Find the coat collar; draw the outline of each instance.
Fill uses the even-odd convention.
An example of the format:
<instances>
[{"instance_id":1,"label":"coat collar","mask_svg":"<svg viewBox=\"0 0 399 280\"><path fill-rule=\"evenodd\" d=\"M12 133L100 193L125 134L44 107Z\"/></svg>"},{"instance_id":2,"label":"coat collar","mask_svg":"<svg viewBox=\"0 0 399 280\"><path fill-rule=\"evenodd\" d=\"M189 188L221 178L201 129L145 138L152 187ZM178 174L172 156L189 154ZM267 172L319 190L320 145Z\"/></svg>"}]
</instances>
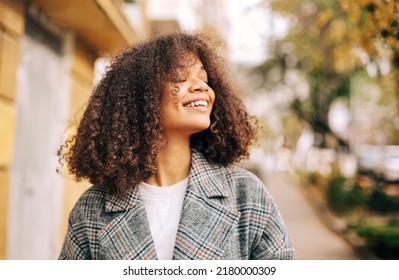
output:
<instances>
[{"instance_id":1,"label":"coat collar","mask_svg":"<svg viewBox=\"0 0 399 280\"><path fill-rule=\"evenodd\" d=\"M228 197L228 192L223 187L225 179L222 173L220 166L208 162L201 153L193 149L192 148L191 163L191 167L189 177L189 183L190 191L200 194L202 194L209 198L220 197ZM137 187L131 189L126 193L122 195L108 193L106 197L105 208L106 212L116 212L125 211L133 207L137 204L142 202L139 192Z\"/></svg>"},{"instance_id":2,"label":"coat collar","mask_svg":"<svg viewBox=\"0 0 399 280\"><path fill-rule=\"evenodd\" d=\"M240 215L236 210L229 207L228 199L229 195L225 187L227 183L221 167L210 163L198 151L192 150L191 167L187 191L183 204L182 212L177 234L173 258L178 259L220 259L224 254L224 248L232 233L235 226L238 222ZM157 257L148 222L144 204L139 193L138 188L134 188L125 196L106 195L105 212L122 212L99 232L99 239L106 256L112 259L156 259Z\"/></svg>"}]
</instances>

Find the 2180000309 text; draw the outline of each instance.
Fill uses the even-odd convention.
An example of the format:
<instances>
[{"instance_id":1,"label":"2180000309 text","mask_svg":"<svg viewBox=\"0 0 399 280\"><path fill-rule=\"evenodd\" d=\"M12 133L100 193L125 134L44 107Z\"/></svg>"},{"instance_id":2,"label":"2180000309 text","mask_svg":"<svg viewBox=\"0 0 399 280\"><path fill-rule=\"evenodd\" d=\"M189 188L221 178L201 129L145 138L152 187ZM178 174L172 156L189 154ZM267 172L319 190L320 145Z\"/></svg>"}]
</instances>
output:
<instances>
[{"instance_id":1,"label":"2180000309 text","mask_svg":"<svg viewBox=\"0 0 399 280\"><path fill-rule=\"evenodd\" d=\"M277 272L276 267L217 267L216 275L225 275L223 276L230 275L267 275L265 276L272 275L273 275Z\"/></svg>"}]
</instances>

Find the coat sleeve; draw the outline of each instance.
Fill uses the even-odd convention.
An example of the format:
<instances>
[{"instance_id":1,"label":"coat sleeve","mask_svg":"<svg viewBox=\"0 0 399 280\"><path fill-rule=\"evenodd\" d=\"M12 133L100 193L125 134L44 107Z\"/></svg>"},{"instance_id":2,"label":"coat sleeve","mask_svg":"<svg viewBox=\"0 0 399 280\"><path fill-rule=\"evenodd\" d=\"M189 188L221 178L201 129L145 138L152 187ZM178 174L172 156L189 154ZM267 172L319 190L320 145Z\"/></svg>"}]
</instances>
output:
<instances>
[{"instance_id":1,"label":"coat sleeve","mask_svg":"<svg viewBox=\"0 0 399 280\"><path fill-rule=\"evenodd\" d=\"M78 210L76 206L71 212L69 216L67 233L66 234L62 248L58 260L80 260L91 259L88 237L87 236L84 221L76 221L77 215Z\"/></svg>"},{"instance_id":2,"label":"coat sleeve","mask_svg":"<svg viewBox=\"0 0 399 280\"><path fill-rule=\"evenodd\" d=\"M86 259L85 255L82 249L79 245L76 239L73 235L68 232L65 238L61 252L59 256L59 260L81 260Z\"/></svg>"},{"instance_id":3,"label":"coat sleeve","mask_svg":"<svg viewBox=\"0 0 399 280\"><path fill-rule=\"evenodd\" d=\"M87 238L84 238L83 227L81 230L71 223L71 216L68 223L68 230L65 236L64 242L62 246L61 252L58 258L60 260L80 260L91 259L90 254L87 253L87 245L86 247L87 242L83 241Z\"/></svg>"},{"instance_id":4,"label":"coat sleeve","mask_svg":"<svg viewBox=\"0 0 399 280\"><path fill-rule=\"evenodd\" d=\"M265 216L263 226L263 231L261 231L256 243L253 246L251 252L250 259L286 260L293 259L294 250L291 243L280 213L273 199L264 186L263 187L262 204L265 210Z\"/></svg>"}]
</instances>

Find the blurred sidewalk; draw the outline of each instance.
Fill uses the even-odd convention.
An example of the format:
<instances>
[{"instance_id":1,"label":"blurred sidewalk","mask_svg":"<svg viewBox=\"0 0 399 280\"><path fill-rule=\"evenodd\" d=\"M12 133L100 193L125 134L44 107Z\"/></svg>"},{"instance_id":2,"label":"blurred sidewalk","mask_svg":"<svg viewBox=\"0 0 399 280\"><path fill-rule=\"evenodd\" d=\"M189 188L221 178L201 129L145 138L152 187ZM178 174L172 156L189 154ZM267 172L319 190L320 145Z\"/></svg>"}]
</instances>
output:
<instances>
[{"instance_id":1,"label":"blurred sidewalk","mask_svg":"<svg viewBox=\"0 0 399 280\"><path fill-rule=\"evenodd\" d=\"M298 260L355 260L362 259L355 251L353 247L340 236L331 230L321 221L314 208L304 196L302 192L296 184L284 177L285 175L280 173L268 172L262 178L268 188L272 194L282 215L287 229L295 248L295 253L294 258Z\"/></svg>"}]
</instances>

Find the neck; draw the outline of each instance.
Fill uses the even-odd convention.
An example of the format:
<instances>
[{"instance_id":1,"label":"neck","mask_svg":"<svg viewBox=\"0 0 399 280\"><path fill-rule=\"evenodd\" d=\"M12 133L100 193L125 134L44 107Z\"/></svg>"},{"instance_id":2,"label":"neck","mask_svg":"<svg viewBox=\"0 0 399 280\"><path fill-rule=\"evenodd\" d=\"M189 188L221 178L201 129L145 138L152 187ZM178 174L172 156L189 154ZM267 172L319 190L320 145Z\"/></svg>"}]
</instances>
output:
<instances>
[{"instance_id":1,"label":"neck","mask_svg":"<svg viewBox=\"0 0 399 280\"><path fill-rule=\"evenodd\" d=\"M156 186L169 186L179 182L188 177L190 170L191 161L190 140L188 139L167 139L167 144L165 148L158 152L157 157L158 164L157 169L157 173L152 175L144 181L147 183Z\"/></svg>"}]
</instances>

